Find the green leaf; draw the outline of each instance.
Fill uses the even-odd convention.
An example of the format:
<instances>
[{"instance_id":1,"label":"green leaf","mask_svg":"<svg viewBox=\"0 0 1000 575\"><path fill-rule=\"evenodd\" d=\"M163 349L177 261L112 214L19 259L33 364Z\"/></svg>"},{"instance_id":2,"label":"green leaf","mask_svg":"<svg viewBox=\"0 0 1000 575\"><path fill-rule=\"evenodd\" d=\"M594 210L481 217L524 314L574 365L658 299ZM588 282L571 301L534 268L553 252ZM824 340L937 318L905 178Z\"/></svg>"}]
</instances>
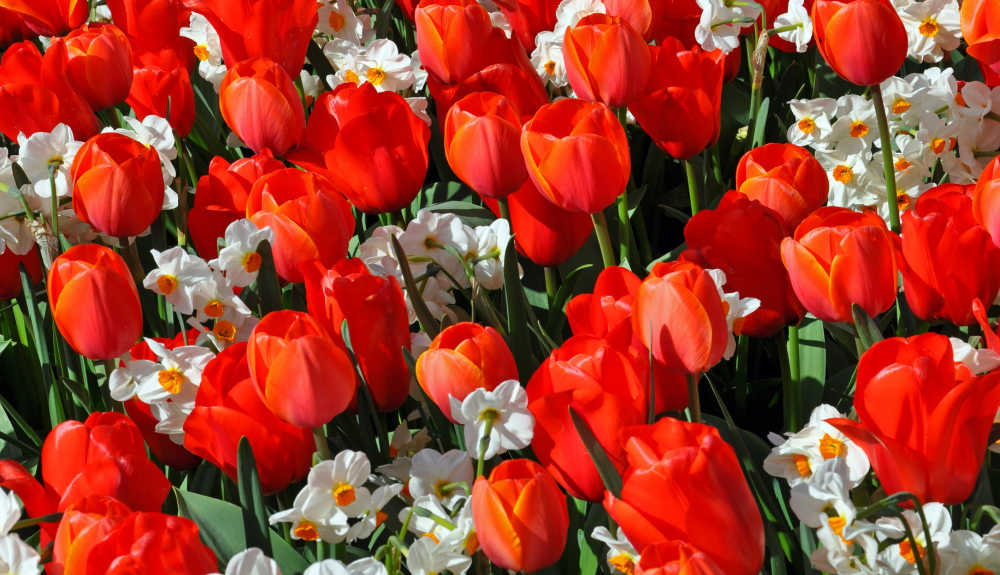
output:
<instances>
[{"instance_id":1,"label":"green leaf","mask_svg":"<svg viewBox=\"0 0 1000 575\"><path fill-rule=\"evenodd\" d=\"M507 307L507 328L508 342L515 359L520 377L525 380L532 371L532 364L526 305L526 297L522 292L521 282L518 273L517 254L514 243L516 239L512 236L508 241L503 263L504 284L503 288Z\"/></svg>"},{"instance_id":2,"label":"green leaf","mask_svg":"<svg viewBox=\"0 0 1000 575\"><path fill-rule=\"evenodd\" d=\"M770 99L765 97L761 103L753 126L752 147L757 147L762 145L764 141L764 136L770 103Z\"/></svg>"},{"instance_id":3,"label":"green leaf","mask_svg":"<svg viewBox=\"0 0 1000 575\"><path fill-rule=\"evenodd\" d=\"M215 554L221 567L224 568L232 556L246 549L246 543L243 514L242 509L238 506L228 502L195 493L180 490L175 488L174 492L180 516L193 520L198 525L201 539Z\"/></svg>"},{"instance_id":4,"label":"green leaf","mask_svg":"<svg viewBox=\"0 0 1000 575\"><path fill-rule=\"evenodd\" d=\"M579 569L578 573L581 575L596 575L598 567L598 560L597 556L591 548L583 528L577 531L577 543L580 551L579 558Z\"/></svg>"},{"instance_id":5,"label":"green leaf","mask_svg":"<svg viewBox=\"0 0 1000 575\"><path fill-rule=\"evenodd\" d=\"M802 389L802 415L807 418L814 408L823 402L823 394L826 381L826 345L824 325L821 320L812 317L808 317L799 324L799 378Z\"/></svg>"},{"instance_id":6,"label":"green leaf","mask_svg":"<svg viewBox=\"0 0 1000 575\"><path fill-rule=\"evenodd\" d=\"M431 205L425 208L435 212L456 214L467 226L474 227L487 225L496 220L496 216L488 209L482 206L469 201L452 200L438 203Z\"/></svg>"},{"instance_id":7,"label":"green leaf","mask_svg":"<svg viewBox=\"0 0 1000 575\"><path fill-rule=\"evenodd\" d=\"M598 472L606 489L616 497L620 497L623 485L621 477L602 446L600 444L587 422L570 406L568 410L573 424Z\"/></svg>"},{"instance_id":8,"label":"green leaf","mask_svg":"<svg viewBox=\"0 0 1000 575\"><path fill-rule=\"evenodd\" d=\"M282 293L275 266L270 243L265 240L260 243L256 251L261 257L261 264L255 284L260 297L262 316L270 312L282 309Z\"/></svg>"},{"instance_id":9,"label":"green leaf","mask_svg":"<svg viewBox=\"0 0 1000 575\"><path fill-rule=\"evenodd\" d=\"M247 438L243 436L239 441L237 455L237 470L238 488L241 505L243 509L244 529L248 546L257 547L263 550L266 555L271 555L271 551L269 538L265 535L268 531L268 517L264 507L261 485L252 448Z\"/></svg>"},{"instance_id":10,"label":"green leaf","mask_svg":"<svg viewBox=\"0 0 1000 575\"><path fill-rule=\"evenodd\" d=\"M432 339L436 337L439 332L438 326L424 300L415 282L407 260L405 252L394 235L390 234L390 239L393 253L400 267L408 297L423 331Z\"/></svg>"},{"instance_id":11,"label":"green leaf","mask_svg":"<svg viewBox=\"0 0 1000 575\"><path fill-rule=\"evenodd\" d=\"M852 313L855 329L862 349L858 351L862 353L876 343L884 339L878 326L875 322L865 311L859 304L852 304Z\"/></svg>"}]
</instances>

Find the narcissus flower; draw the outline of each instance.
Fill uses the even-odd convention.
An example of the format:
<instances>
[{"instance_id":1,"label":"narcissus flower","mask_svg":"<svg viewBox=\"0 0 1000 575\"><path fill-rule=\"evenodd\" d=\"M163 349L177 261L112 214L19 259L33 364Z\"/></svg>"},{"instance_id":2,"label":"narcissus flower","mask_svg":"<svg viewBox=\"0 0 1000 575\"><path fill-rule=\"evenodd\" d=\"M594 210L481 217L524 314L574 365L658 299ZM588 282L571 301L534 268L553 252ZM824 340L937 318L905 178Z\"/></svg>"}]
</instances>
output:
<instances>
[{"instance_id":1,"label":"narcissus flower","mask_svg":"<svg viewBox=\"0 0 1000 575\"><path fill-rule=\"evenodd\" d=\"M225 122L245 144L256 152L269 149L278 156L282 156L301 141L305 127L305 117L301 99L290 77L283 68L273 61L263 58L256 58L234 64L228 71L219 88L219 108Z\"/></svg>"},{"instance_id":2,"label":"narcissus flower","mask_svg":"<svg viewBox=\"0 0 1000 575\"><path fill-rule=\"evenodd\" d=\"M906 30L893 4L888 0L815 0L811 12L815 40L819 50L828 64L839 76L852 83L864 86L878 84L896 73L906 58L908 45Z\"/></svg>"},{"instance_id":3,"label":"narcissus flower","mask_svg":"<svg viewBox=\"0 0 1000 575\"><path fill-rule=\"evenodd\" d=\"M644 93L651 70L651 58L649 49L641 34L623 19L605 14L595 13L587 16L565 31L563 49L568 80L577 96L583 99L602 102L613 108L625 106Z\"/></svg>"},{"instance_id":4,"label":"narcissus flower","mask_svg":"<svg viewBox=\"0 0 1000 575\"><path fill-rule=\"evenodd\" d=\"M464 97L449 108L444 125L444 145L448 163L459 178L483 197L505 198L518 190L527 179L527 173L520 147L521 120L517 111L504 96L490 92L475 92Z\"/></svg>"},{"instance_id":5,"label":"narcissus flower","mask_svg":"<svg viewBox=\"0 0 1000 575\"><path fill-rule=\"evenodd\" d=\"M78 93L96 110L102 109L124 101L129 94L133 75L131 58L132 54L128 39L123 32L113 24L95 26L85 26L70 33L65 39L67 50L67 72L71 83Z\"/></svg>"}]
</instances>

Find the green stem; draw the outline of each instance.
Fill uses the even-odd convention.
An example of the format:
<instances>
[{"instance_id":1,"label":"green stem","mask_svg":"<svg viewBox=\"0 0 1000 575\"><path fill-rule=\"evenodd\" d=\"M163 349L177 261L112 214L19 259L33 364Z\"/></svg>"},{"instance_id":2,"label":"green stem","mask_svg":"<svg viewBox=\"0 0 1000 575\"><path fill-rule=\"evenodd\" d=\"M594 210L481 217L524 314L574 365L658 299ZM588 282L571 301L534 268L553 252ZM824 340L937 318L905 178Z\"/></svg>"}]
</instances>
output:
<instances>
[{"instance_id":1,"label":"green stem","mask_svg":"<svg viewBox=\"0 0 1000 575\"><path fill-rule=\"evenodd\" d=\"M702 420L701 415L700 399L698 387L698 381L700 377L700 374L697 373L693 374L687 374L687 386L689 402L689 406L692 422L701 423Z\"/></svg>"},{"instance_id":2,"label":"green stem","mask_svg":"<svg viewBox=\"0 0 1000 575\"><path fill-rule=\"evenodd\" d=\"M800 378L799 333L798 325L789 325L786 349L789 375L785 380L783 392L786 430L794 432L798 430L802 424L801 416L802 392Z\"/></svg>"},{"instance_id":3,"label":"green stem","mask_svg":"<svg viewBox=\"0 0 1000 575\"><path fill-rule=\"evenodd\" d=\"M499 198L498 201L498 208L501 218L505 219L509 222L511 221L509 207L508 203L506 198Z\"/></svg>"},{"instance_id":4,"label":"green stem","mask_svg":"<svg viewBox=\"0 0 1000 575\"><path fill-rule=\"evenodd\" d=\"M883 164L889 212L890 227L893 232L899 233L901 229L893 161L891 135L889 130L885 107L880 85L876 84L870 87L880 134Z\"/></svg>"},{"instance_id":5,"label":"green stem","mask_svg":"<svg viewBox=\"0 0 1000 575\"><path fill-rule=\"evenodd\" d=\"M485 460L485 454L489 444L490 435L494 424L493 418L487 416L482 437L480 439L478 449L478 456L476 476L477 478L483 475Z\"/></svg>"},{"instance_id":6,"label":"green stem","mask_svg":"<svg viewBox=\"0 0 1000 575\"><path fill-rule=\"evenodd\" d=\"M616 264L614 253L608 231L608 226L606 218L603 212L599 211L591 215L595 232L600 248L603 263L605 268L615 266Z\"/></svg>"},{"instance_id":7,"label":"green stem","mask_svg":"<svg viewBox=\"0 0 1000 575\"><path fill-rule=\"evenodd\" d=\"M549 266L545 266L544 269L544 273L546 288L546 292L550 306L555 300L558 289L558 283L559 281L557 268Z\"/></svg>"},{"instance_id":8,"label":"green stem","mask_svg":"<svg viewBox=\"0 0 1000 575\"><path fill-rule=\"evenodd\" d=\"M316 448L316 453L321 461L331 459L331 455L324 427L322 425L314 428L313 432Z\"/></svg>"},{"instance_id":9,"label":"green stem","mask_svg":"<svg viewBox=\"0 0 1000 575\"><path fill-rule=\"evenodd\" d=\"M58 170L59 164L50 164L48 169L49 175L51 202L51 227L53 235L55 239L52 249L52 259L59 255L60 249L58 215L59 202L57 194L55 178L56 171Z\"/></svg>"},{"instance_id":10,"label":"green stem","mask_svg":"<svg viewBox=\"0 0 1000 575\"><path fill-rule=\"evenodd\" d=\"M624 263L632 261L633 244L631 227L628 212L628 187L625 191L617 197L617 206L619 225L619 260ZM629 267L634 267L635 263L633 261Z\"/></svg>"},{"instance_id":11,"label":"green stem","mask_svg":"<svg viewBox=\"0 0 1000 575\"><path fill-rule=\"evenodd\" d=\"M682 160L685 170L688 187L691 211L692 215L696 214L700 209L700 201L699 188L697 178L697 173L694 164L689 160Z\"/></svg>"}]
</instances>

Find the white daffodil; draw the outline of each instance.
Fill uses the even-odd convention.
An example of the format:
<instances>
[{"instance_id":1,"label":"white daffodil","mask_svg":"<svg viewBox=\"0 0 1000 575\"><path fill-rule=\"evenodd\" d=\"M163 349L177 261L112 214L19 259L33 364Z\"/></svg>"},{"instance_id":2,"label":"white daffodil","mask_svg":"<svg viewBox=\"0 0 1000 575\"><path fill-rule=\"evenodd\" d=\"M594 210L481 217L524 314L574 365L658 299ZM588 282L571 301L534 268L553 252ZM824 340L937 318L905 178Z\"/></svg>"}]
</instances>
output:
<instances>
[{"instance_id":1,"label":"white daffodil","mask_svg":"<svg viewBox=\"0 0 1000 575\"><path fill-rule=\"evenodd\" d=\"M904 510L903 515L916 544L916 550L907 537L901 521L897 518L881 518L876 521L876 532L884 539L902 540L900 542L889 546L879 553L878 562L885 573L911 573L916 571L914 562L926 559L928 546L933 545L939 558L942 549L950 543L952 522L949 510L942 504L935 502L923 504L923 509L931 539L928 541L919 515L911 510Z\"/></svg>"},{"instance_id":2,"label":"white daffodil","mask_svg":"<svg viewBox=\"0 0 1000 575\"><path fill-rule=\"evenodd\" d=\"M0 489L0 537L6 536L21 517L21 508L19 498L11 491Z\"/></svg>"},{"instance_id":3,"label":"white daffodil","mask_svg":"<svg viewBox=\"0 0 1000 575\"><path fill-rule=\"evenodd\" d=\"M406 255L412 272L415 276L423 274L431 262L436 263L462 288L470 286L461 259L449 249L461 251L462 246L471 245L474 235L471 229L463 223L459 217L450 213L440 213L425 209L419 211L416 217L408 223L406 230L398 239Z\"/></svg>"},{"instance_id":4,"label":"white daffodil","mask_svg":"<svg viewBox=\"0 0 1000 575\"><path fill-rule=\"evenodd\" d=\"M723 357L728 360L736 350L736 342L734 334L739 332L744 319L758 309L761 303L758 298L741 298L738 292L725 292L724 287L727 281L725 273L717 268L707 270L716 285L719 296L724 303L727 314L728 341Z\"/></svg>"},{"instance_id":5,"label":"white daffodil","mask_svg":"<svg viewBox=\"0 0 1000 575\"><path fill-rule=\"evenodd\" d=\"M738 48L741 29L758 18L760 14L759 5L741 5L731 4L722 0L696 0L702 11L699 22L694 31L696 41L704 49L708 51L718 49L727 54L733 50Z\"/></svg>"},{"instance_id":6,"label":"white daffodil","mask_svg":"<svg viewBox=\"0 0 1000 575\"><path fill-rule=\"evenodd\" d=\"M413 86L415 80L409 56L405 54L400 54L395 43L388 39L383 38L374 41L365 47L358 56L357 60L363 73L360 78L370 83L380 92L385 91L402 92Z\"/></svg>"},{"instance_id":7,"label":"white daffodil","mask_svg":"<svg viewBox=\"0 0 1000 575\"><path fill-rule=\"evenodd\" d=\"M361 46L369 42L374 33L366 19L358 17L351 7L350 3L345 0L322 0L317 3L318 11L318 19L317 30L321 33L357 46Z\"/></svg>"},{"instance_id":8,"label":"white daffodil","mask_svg":"<svg viewBox=\"0 0 1000 575\"><path fill-rule=\"evenodd\" d=\"M464 574L469 568L472 562L471 558L457 551L452 547L435 543L430 537L422 537L410 544L407 557L407 568L412 575L435 575L446 571L458 575Z\"/></svg>"},{"instance_id":9,"label":"white daffodil","mask_svg":"<svg viewBox=\"0 0 1000 575\"><path fill-rule=\"evenodd\" d=\"M769 474L786 479L792 487L802 483L809 483L814 478L814 470L822 465L824 461L835 459L843 459L847 466L847 475L850 487L858 486L868 474L870 466L867 456L858 446L825 420L843 417L833 406L822 404L814 409L806 426L799 431L784 438L776 434L770 434L769 439L775 446L763 462L763 468Z\"/></svg>"},{"instance_id":10,"label":"white daffodil","mask_svg":"<svg viewBox=\"0 0 1000 575\"><path fill-rule=\"evenodd\" d=\"M256 252L260 243L266 240L273 243L274 239L273 233L269 227L260 230L252 221L245 219L239 219L229 224L225 231L225 246L219 252L218 258L209 263L213 267L223 272L228 283L233 286L242 287L248 286L256 279L262 260L261 256Z\"/></svg>"},{"instance_id":11,"label":"white daffodil","mask_svg":"<svg viewBox=\"0 0 1000 575\"><path fill-rule=\"evenodd\" d=\"M833 123L831 139L834 147L841 150L847 142L848 149L854 149L856 142L860 142L863 149L870 149L879 137L874 106L872 102L864 97L852 94L840 96L837 101L837 120Z\"/></svg>"},{"instance_id":12,"label":"white daffodil","mask_svg":"<svg viewBox=\"0 0 1000 575\"><path fill-rule=\"evenodd\" d=\"M795 119L794 123L789 126L786 136L789 142L801 146L808 146L818 150L832 147L830 140L832 129L831 121L836 112L837 105L836 100L829 98L819 98L810 100L790 100L788 104Z\"/></svg>"},{"instance_id":13,"label":"white daffodil","mask_svg":"<svg viewBox=\"0 0 1000 575\"><path fill-rule=\"evenodd\" d=\"M217 92L228 70L223 62L223 57L220 38L217 32L208 20L202 15L192 11L188 26L180 28L179 35L193 40L195 44L194 53L199 62L198 71L200 76L211 84Z\"/></svg>"},{"instance_id":14,"label":"white daffodil","mask_svg":"<svg viewBox=\"0 0 1000 575\"><path fill-rule=\"evenodd\" d=\"M476 459L480 457L481 442L485 439L487 443L481 457L486 460L509 450L523 449L531 443L535 421L534 417L527 407L528 399L526 392L517 380L506 380L490 391L480 387L468 394L462 402L450 396L451 415L456 422L462 424L466 448L470 457Z\"/></svg>"},{"instance_id":15,"label":"white daffodil","mask_svg":"<svg viewBox=\"0 0 1000 575\"><path fill-rule=\"evenodd\" d=\"M109 378L108 382L110 397L116 401L123 402L130 400L136 395L140 381L147 380L155 376L163 368L159 363L148 360L136 360L126 359L121 367L116 368Z\"/></svg>"},{"instance_id":16,"label":"white daffodil","mask_svg":"<svg viewBox=\"0 0 1000 575\"><path fill-rule=\"evenodd\" d=\"M778 16L774 21L774 29L783 29L776 34L782 39L795 45L797 52L802 53L807 50L812 38L812 23L809 13L805 8L803 0L790 0L786 12Z\"/></svg>"},{"instance_id":17,"label":"white daffodil","mask_svg":"<svg viewBox=\"0 0 1000 575\"><path fill-rule=\"evenodd\" d=\"M38 575L40 558L38 552L32 547L28 545L16 535L7 535L0 538L0 573L7 575Z\"/></svg>"},{"instance_id":18,"label":"white daffodil","mask_svg":"<svg viewBox=\"0 0 1000 575\"><path fill-rule=\"evenodd\" d=\"M567 28L573 27L583 18L588 15L596 13L606 13L606 8L604 4L601 0L562 0L557 7L556 12L556 24L553 30L555 36L559 38L561 42Z\"/></svg>"},{"instance_id":19,"label":"white daffodil","mask_svg":"<svg viewBox=\"0 0 1000 575\"><path fill-rule=\"evenodd\" d=\"M947 547L941 550L941 559L950 566L949 574L960 575L994 573L1000 572L1000 532L1000 526L994 526L989 533L983 536L971 531L961 530L952 532Z\"/></svg>"},{"instance_id":20,"label":"white daffodil","mask_svg":"<svg viewBox=\"0 0 1000 575\"><path fill-rule=\"evenodd\" d=\"M227 565L224 575L282 575L281 569L275 560L266 556L261 549L255 547L251 547L232 556Z\"/></svg>"},{"instance_id":21,"label":"white daffodil","mask_svg":"<svg viewBox=\"0 0 1000 575\"><path fill-rule=\"evenodd\" d=\"M335 74L326 78L328 84L334 87L344 83L351 83L357 85L365 81L364 77L363 64L360 60L363 49L359 44L339 38L334 38L324 44L323 51L324 55L334 68Z\"/></svg>"},{"instance_id":22,"label":"white daffodil","mask_svg":"<svg viewBox=\"0 0 1000 575\"><path fill-rule=\"evenodd\" d=\"M921 62L938 62L942 60L945 53L957 49L961 42L960 16L958 3L954 0L925 0L906 2L897 12L906 30L908 42L908 57Z\"/></svg>"},{"instance_id":23,"label":"white daffodil","mask_svg":"<svg viewBox=\"0 0 1000 575\"><path fill-rule=\"evenodd\" d=\"M878 541L871 535L875 530L874 524L856 520L850 525L845 525L838 519L825 514L820 516L821 525L816 533L820 546L809 556L813 567L825 573L834 573L846 575L881 575L877 565Z\"/></svg>"},{"instance_id":24,"label":"white daffodil","mask_svg":"<svg viewBox=\"0 0 1000 575\"><path fill-rule=\"evenodd\" d=\"M195 407L194 399L171 399L150 404L150 410L157 423L154 428L155 432L166 435L177 445L184 445L184 423Z\"/></svg>"},{"instance_id":25,"label":"white daffodil","mask_svg":"<svg viewBox=\"0 0 1000 575\"><path fill-rule=\"evenodd\" d=\"M479 226L473 229L475 240L474 249L466 253L467 260L472 264L476 281L483 287L489 290L497 290L503 286L503 263L507 247L511 236L509 223L507 219L501 218L492 222L487 226Z\"/></svg>"},{"instance_id":26,"label":"white daffodil","mask_svg":"<svg viewBox=\"0 0 1000 575\"><path fill-rule=\"evenodd\" d=\"M302 87L303 97L307 106L311 105L322 93L324 89L322 80L319 76L312 74L307 70L302 70L299 75L299 79Z\"/></svg>"},{"instance_id":27,"label":"white daffodil","mask_svg":"<svg viewBox=\"0 0 1000 575\"><path fill-rule=\"evenodd\" d=\"M827 173L829 185L828 205L851 208L875 204L884 200L884 193L881 197L869 188L870 176L868 173L870 150L865 150L861 142L854 142L854 148L847 147L844 142L837 150L816 150L815 157Z\"/></svg>"},{"instance_id":28,"label":"white daffodil","mask_svg":"<svg viewBox=\"0 0 1000 575\"><path fill-rule=\"evenodd\" d=\"M451 514L434 495L429 494L414 498L412 506L401 509L398 515L400 523L406 524L409 531L419 537L427 537L439 543L455 526L452 520Z\"/></svg>"},{"instance_id":29,"label":"white daffodil","mask_svg":"<svg viewBox=\"0 0 1000 575\"><path fill-rule=\"evenodd\" d=\"M371 557L366 557L355 561L347 565L333 559L329 559L312 564L304 571L303 575L387 575L387 571L384 565Z\"/></svg>"},{"instance_id":30,"label":"white daffodil","mask_svg":"<svg viewBox=\"0 0 1000 575\"><path fill-rule=\"evenodd\" d=\"M964 364L971 370L974 375L981 375L1000 367L1000 354L988 348L974 348L966 342L957 338L948 338L951 343L955 362Z\"/></svg>"},{"instance_id":31,"label":"white daffodil","mask_svg":"<svg viewBox=\"0 0 1000 575\"><path fill-rule=\"evenodd\" d=\"M225 320L232 324L232 329L236 330L242 323L242 319L251 317L252 313L243 301L233 293L232 286L219 270L212 270L211 278L195 285L192 291L191 296L196 317L199 322L216 321Z\"/></svg>"},{"instance_id":32,"label":"white daffodil","mask_svg":"<svg viewBox=\"0 0 1000 575\"><path fill-rule=\"evenodd\" d=\"M802 523L813 528L818 528L822 525L820 518L825 515L834 523L833 527L837 531L837 523L842 527L851 524L856 516L856 510L850 499L848 469L846 462L842 457L827 460L813 470L811 481L799 483L792 487L789 506Z\"/></svg>"},{"instance_id":33,"label":"white daffodil","mask_svg":"<svg viewBox=\"0 0 1000 575\"><path fill-rule=\"evenodd\" d=\"M150 404L166 401L183 402L193 402L201 381L201 374L205 367L216 356L209 350L200 346L181 346L168 350L162 343L146 337L146 342L150 349L159 359L160 369L137 380L136 394L141 401Z\"/></svg>"},{"instance_id":34,"label":"white daffodil","mask_svg":"<svg viewBox=\"0 0 1000 575\"><path fill-rule=\"evenodd\" d=\"M607 545L608 549L606 556L606 560L613 573L632 574L640 559L639 553L626 537L620 528L616 537L612 535L606 526L597 526L591 533L592 538Z\"/></svg>"},{"instance_id":35,"label":"white daffodil","mask_svg":"<svg viewBox=\"0 0 1000 575\"><path fill-rule=\"evenodd\" d=\"M330 493L321 493L316 489L306 486L297 494L292 507L273 514L268 518L271 525L278 523L292 523L291 534L293 539L308 541L315 541L320 540L332 543L343 542L349 529L349 517L344 513L336 509L331 513L325 500L329 498Z\"/></svg>"},{"instance_id":36,"label":"white daffodil","mask_svg":"<svg viewBox=\"0 0 1000 575\"><path fill-rule=\"evenodd\" d=\"M162 252L150 250L157 267L148 273L142 282L144 287L164 297L174 308L176 312L187 315L194 312L196 290L204 283L212 280L212 272L207 263L198 256L190 254L181 247L175 246Z\"/></svg>"},{"instance_id":37,"label":"white daffodil","mask_svg":"<svg viewBox=\"0 0 1000 575\"><path fill-rule=\"evenodd\" d=\"M377 527L382 524L388 516L381 509L401 493L404 486L400 483L384 485L375 489L369 500L369 506L360 520L351 525L344 539L349 542L370 537Z\"/></svg>"},{"instance_id":38,"label":"white daffodil","mask_svg":"<svg viewBox=\"0 0 1000 575\"><path fill-rule=\"evenodd\" d=\"M420 93L424 90L428 76L428 72L422 66L419 55L419 50L414 50L410 55L411 65L414 76L413 92Z\"/></svg>"},{"instance_id":39,"label":"white daffodil","mask_svg":"<svg viewBox=\"0 0 1000 575\"><path fill-rule=\"evenodd\" d=\"M431 495L439 499L446 505L451 505L460 498L466 497L475 477L474 470L471 461L464 451L451 450L443 454L433 449L426 448L416 453L412 459L408 485L411 496L415 498L426 495ZM460 486L464 482L465 487Z\"/></svg>"},{"instance_id":40,"label":"white daffodil","mask_svg":"<svg viewBox=\"0 0 1000 575\"><path fill-rule=\"evenodd\" d=\"M331 460L322 461L311 469L308 476L306 489L313 489L317 492L323 494L322 500L328 511L319 513L326 515L337 511L351 517L357 517L369 512L371 494L364 484L371 472L370 462L364 452L345 450L340 452Z\"/></svg>"},{"instance_id":41,"label":"white daffodil","mask_svg":"<svg viewBox=\"0 0 1000 575\"><path fill-rule=\"evenodd\" d=\"M537 34L535 40L535 47L530 56L530 61L537 74L541 77L544 83L557 89L568 86L568 79L563 56L563 37L551 31L542 31Z\"/></svg>"},{"instance_id":42,"label":"white daffodil","mask_svg":"<svg viewBox=\"0 0 1000 575\"><path fill-rule=\"evenodd\" d=\"M28 197L30 206L46 215L52 214L52 188L53 182L57 198L69 198L72 194L72 182L70 174L70 168L78 151L84 142L75 141L72 129L65 124L58 124L49 132L36 132L29 136L20 133L17 140L19 147L18 163L31 183L30 189L25 192ZM50 181L50 170L52 170L52 181Z\"/></svg>"}]
</instances>

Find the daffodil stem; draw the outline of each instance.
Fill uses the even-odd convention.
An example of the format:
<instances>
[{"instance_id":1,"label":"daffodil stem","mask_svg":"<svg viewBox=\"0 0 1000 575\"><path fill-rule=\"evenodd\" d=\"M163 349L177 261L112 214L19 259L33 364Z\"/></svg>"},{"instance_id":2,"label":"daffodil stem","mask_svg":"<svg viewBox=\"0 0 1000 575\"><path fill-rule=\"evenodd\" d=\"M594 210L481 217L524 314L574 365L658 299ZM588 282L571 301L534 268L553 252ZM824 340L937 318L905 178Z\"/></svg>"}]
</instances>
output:
<instances>
[{"instance_id":1,"label":"daffodil stem","mask_svg":"<svg viewBox=\"0 0 1000 575\"><path fill-rule=\"evenodd\" d=\"M701 410L698 383L700 376L699 372L692 374L687 374L687 385L691 422L702 423Z\"/></svg>"},{"instance_id":2,"label":"daffodil stem","mask_svg":"<svg viewBox=\"0 0 1000 575\"><path fill-rule=\"evenodd\" d=\"M55 177L58 165L54 164L49 166L49 177L51 201L51 227L54 238L54 244L52 247L52 252L53 260L60 252L59 230L58 217L59 201L58 197Z\"/></svg>"},{"instance_id":3,"label":"daffodil stem","mask_svg":"<svg viewBox=\"0 0 1000 575\"><path fill-rule=\"evenodd\" d=\"M884 175L888 204L890 227L893 232L899 233L901 228L893 161L892 145L883 97L880 86L876 84L870 87L880 135Z\"/></svg>"},{"instance_id":4,"label":"daffodil stem","mask_svg":"<svg viewBox=\"0 0 1000 575\"><path fill-rule=\"evenodd\" d=\"M603 263L605 268L615 266L616 262L614 252L608 231L608 225L604 212L600 211L595 213L591 214L595 233L599 244Z\"/></svg>"},{"instance_id":5,"label":"daffodil stem","mask_svg":"<svg viewBox=\"0 0 1000 575\"><path fill-rule=\"evenodd\" d=\"M699 188L697 179L698 175L694 165L689 159L682 160L685 170L688 187L690 204L692 216L696 214L700 209Z\"/></svg>"},{"instance_id":6,"label":"daffodil stem","mask_svg":"<svg viewBox=\"0 0 1000 575\"><path fill-rule=\"evenodd\" d=\"M492 418L486 418L482 437L480 439L478 449L478 456L476 478L482 476L484 471L485 455L489 445L491 434L494 422Z\"/></svg>"},{"instance_id":7,"label":"daffodil stem","mask_svg":"<svg viewBox=\"0 0 1000 575\"><path fill-rule=\"evenodd\" d=\"M799 332L798 325L789 325L786 349L788 368L788 375L783 382L784 386L783 393L786 430L794 432L798 430L802 424L801 417L801 406L802 400L801 393L799 345Z\"/></svg>"},{"instance_id":8,"label":"daffodil stem","mask_svg":"<svg viewBox=\"0 0 1000 575\"><path fill-rule=\"evenodd\" d=\"M316 453L320 461L328 460L331 459L331 455L328 442L325 431L324 426L321 425L314 428L313 432L316 448Z\"/></svg>"}]
</instances>

